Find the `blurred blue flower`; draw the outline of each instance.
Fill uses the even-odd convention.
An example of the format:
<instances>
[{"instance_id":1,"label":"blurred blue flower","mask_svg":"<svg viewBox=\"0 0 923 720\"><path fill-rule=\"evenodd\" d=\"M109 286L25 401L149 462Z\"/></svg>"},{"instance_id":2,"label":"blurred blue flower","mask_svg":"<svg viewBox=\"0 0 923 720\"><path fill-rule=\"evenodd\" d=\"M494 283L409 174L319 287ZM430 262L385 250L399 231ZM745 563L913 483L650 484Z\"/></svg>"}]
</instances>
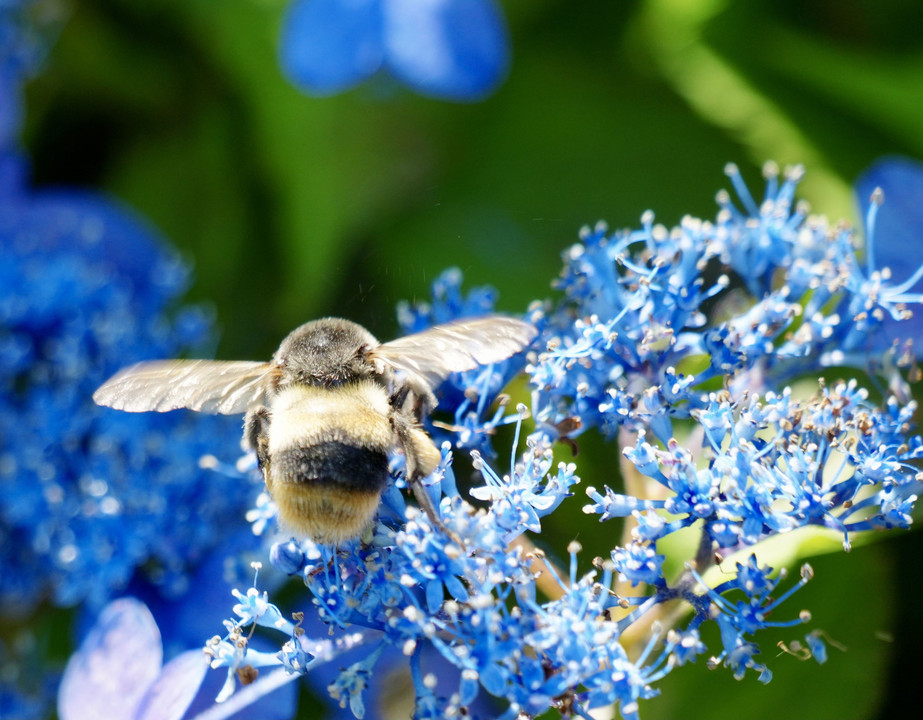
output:
<instances>
[{"instance_id":1,"label":"blurred blue flower","mask_svg":"<svg viewBox=\"0 0 923 720\"><path fill-rule=\"evenodd\" d=\"M184 590L188 566L221 541L217 529L241 518L255 491L252 485L202 468L199 461L210 452L232 457L239 453L239 422L225 418L195 417L185 413L130 415L97 407L90 399L95 388L116 370L137 360L206 351L212 319L201 307L172 307L188 281L188 270L143 221L108 200L89 193L63 190L21 190L0 206L0 472L5 501L0 509L0 531L8 539L0 553L7 578L0 593L2 605L27 605L48 593L56 604L72 605L86 598L97 606L129 582L138 567L145 566L147 578L173 594Z\"/></svg>"},{"instance_id":2,"label":"blurred blue flower","mask_svg":"<svg viewBox=\"0 0 923 720\"><path fill-rule=\"evenodd\" d=\"M38 649L52 614L35 612L40 607L86 604L93 612L131 581L142 592L178 597L187 589L192 567L224 540L224 531L242 526L244 510L255 494L250 483L211 472L199 464L210 452L237 456L240 429L227 419L168 416L129 416L98 408L90 399L95 388L112 373L134 360L209 351L212 341L212 315L202 307L179 306L177 300L188 284L189 268L143 220L113 201L86 191L30 188L28 165L18 146L22 84L40 63L56 16L38 2L0 2L0 486L5 500L0 507L0 613L7 628L16 627L14 642L0 650L0 716L16 720L48 717L59 678L54 664ZM113 633L97 632L94 648L75 659L61 717L114 717L121 702L138 701L125 717L166 718L175 716L177 681L205 663L198 650L194 662L177 660L159 673L159 641L139 614L125 609ZM125 682L116 695L102 693L94 668ZM109 663L103 647L107 637L127 654ZM155 672L160 674L144 701L136 693Z\"/></svg>"},{"instance_id":3,"label":"blurred blue flower","mask_svg":"<svg viewBox=\"0 0 923 720\"><path fill-rule=\"evenodd\" d=\"M505 77L509 63L509 43L504 19L494 0L295 0L287 12L282 29L280 56L283 69L296 85L315 95L328 95L346 90L384 69L421 94L445 100L476 101L488 96Z\"/></svg>"},{"instance_id":4,"label":"blurred blue flower","mask_svg":"<svg viewBox=\"0 0 923 720\"><path fill-rule=\"evenodd\" d=\"M4 574L0 602L3 612L24 612L46 596L58 605L73 605L86 599L97 607L128 583L139 568L145 566L145 577L170 595L184 591L188 568L222 540L215 530L242 516L254 493L250 484L199 467L207 453L238 455L239 427L227 418L196 418L182 415L128 415L99 408L90 400L93 392L110 374L136 360L207 351L212 342L212 317L204 308L176 305L190 278L187 266L143 220L111 200L86 191L29 188L27 162L13 147L20 118L5 114L11 134L0 143L0 443L0 482L5 500L0 509L0 565ZM34 2L6 2L0 8L0 113L13 111L23 79L34 69L45 47L28 13Z\"/></svg>"}]
</instances>

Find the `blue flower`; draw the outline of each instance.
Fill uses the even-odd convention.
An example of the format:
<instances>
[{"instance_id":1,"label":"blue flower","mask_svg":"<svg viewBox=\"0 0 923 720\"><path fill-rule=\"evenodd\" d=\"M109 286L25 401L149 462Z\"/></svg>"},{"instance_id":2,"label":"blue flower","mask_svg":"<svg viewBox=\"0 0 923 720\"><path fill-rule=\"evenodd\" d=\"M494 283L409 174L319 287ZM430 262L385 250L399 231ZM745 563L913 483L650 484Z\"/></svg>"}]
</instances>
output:
<instances>
[{"instance_id":1,"label":"blue flower","mask_svg":"<svg viewBox=\"0 0 923 720\"><path fill-rule=\"evenodd\" d=\"M58 698L58 714L61 720L180 720L196 695L208 669L208 659L200 649L191 650L179 655L164 665L160 634L153 617L144 604L132 598L122 598L111 603L103 610L96 624L70 659L64 673Z\"/></svg>"},{"instance_id":2,"label":"blue flower","mask_svg":"<svg viewBox=\"0 0 923 720\"><path fill-rule=\"evenodd\" d=\"M616 571L634 586L641 584L658 584L662 579L662 565L666 557L658 554L652 546L638 543L634 543L625 548L619 547L612 551L612 560Z\"/></svg>"},{"instance_id":3,"label":"blue flower","mask_svg":"<svg viewBox=\"0 0 923 720\"><path fill-rule=\"evenodd\" d=\"M167 662L159 628L147 606L136 598L126 597L111 602L101 612L95 623L67 663L58 694L58 714L61 720L177 720L202 716L243 719L250 716L250 710L239 712L232 706L216 706L218 673L208 673L209 656L200 648L178 652ZM280 720L291 717L296 697L285 680L285 673L263 677L251 671L250 692L261 697L261 716L267 720ZM250 659L254 661L256 653L251 652Z\"/></svg>"},{"instance_id":4,"label":"blue flower","mask_svg":"<svg viewBox=\"0 0 923 720\"><path fill-rule=\"evenodd\" d=\"M238 454L239 428L228 419L129 415L98 408L90 399L97 386L118 369L135 360L206 352L213 341L211 313L202 307L179 305L178 299L189 283L189 269L159 235L134 213L97 194L61 188L30 189L27 163L17 148L21 119L21 87L38 65L46 46L39 3L14 0L0 3L0 482L5 500L0 509L0 610L6 622L22 623L21 638L40 637L49 614L35 611L48 604L68 606L84 603L93 613L129 583L159 603L182 596L192 581L191 569L213 548L224 547L254 493L247 482L217 475L200 463L210 452ZM200 650L179 657L161 668L161 639L147 609L134 600L112 604L66 671L59 709L61 718L179 718L195 691L207 665ZM47 717L61 673L46 656L34 664L12 655L24 670L11 674L3 651L0 716L14 718ZM174 618L201 617L193 597L185 615L178 609Z\"/></svg>"},{"instance_id":5,"label":"blue flower","mask_svg":"<svg viewBox=\"0 0 923 720\"><path fill-rule=\"evenodd\" d=\"M706 646L702 641L697 629L693 628L683 631L670 630L666 638L671 657L677 666L696 661L697 657L706 651Z\"/></svg>"},{"instance_id":6,"label":"blue flower","mask_svg":"<svg viewBox=\"0 0 923 720\"><path fill-rule=\"evenodd\" d=\"M355 663L341 673L336 681L329 688L331 697L339 702L341 707L346 707L347 701L354 716L361 719L365 716L365 707L363 701L363 694L366 688L370 683L371 670L378 661L385 645L380 645L363 660Z\"/></svg>"},{"instance_id":7,"label":"blue flower","mask_svg":"<svg viewBox=\"0 0 923 720\"><path fill-rule=\"evenodd\" d=\"M5 538L0 555L6 576L0 595L0 607L26 607L49 594L56 604L73 605L87 598L98 608L146 565L146 577L172 595L184 590L189 566L220 541L213 531L243 511L252 494L246 482L217 476L199 465L209 452L236 455L239 431L228 419L116 413L93 405L91 394L111 373L136 360L203 352L212 343L211 314L202 307L175 307L190 278L188 268L153 229L131 211L100 195L65 188L30 190L26 162L12 147L19 129L17 103L22 81L35 69L45 46L30 13L35 3L13 1L0 6L0 320L0 472L5 501L0 509L0 534Z\"/></svg>"},{"instance_id":8,"label":"blue flower","mask_svg":"<svg viewBox=\"0 0 923 720\"><path fill-rule=\"evenodd\" d=\"M761 682L768 683L772 676L768 668L754 659L760 652L758 645L747 638L759 630L770 627L791 627L810 621L810 614L802 611L796 619L780 621L772 621L768 619L775 609L813 578L813 570L807 563L801 568L801 580L776 598L770 595L787 576L784 568L774 580L769 578L775 571L773 567L759 565L755 555L751 555L745 564L736 563L737 572L733 578L712 588L706 586L706 596L711 601L707 611L719 626L723 648L722 652L709 661L712 666L722 662L734 671L734 678L741 679L749 668L757 671ZM727 598L726 594L742 593L746 599L733 602ZM694 570L689 571L703 585L700 575Z\"/></svg>"},{"instance_id":9,"label":"blue flower","mask_svg":"<svg viewBox=\"0 0 923 720\"><path fill-rule=\"evenodd\" d=\"M0 476L5 500L0 509L1 562L5 573L0 599L3 611L27 608L48 595L57 605L74 605L86 599L97 607L130 582L143 565L145 578L173 596L186 589L188 569L223 538L215 531L242 514L253 493L247 482L217 475L199 464L210 453L236 456L240 431L233 420L172 415L129 415L99 408L90 400L95 389L111 374L135 360L205 352L212 343L211 314L202 307L176 305L190 278L187 266L147 222L111 200L89 192L64 189L30 189L26 162L13 148L19 128L17 101L22 82L36 67L45 47L31 12L35 3L12 1L0 5L0 391Z\"/></svg>"},{"instance_id":10,"label":"blue flower","mask_svg":"<svg viewBox=\"0 0 923 720\"><path fill-rule=\"evenodd\" d=\"M526 531L541 532L540 518L553 512L569 494L570 488L580 480L575 474L576 465L572 464L558 463L556 474L552 474L553 458L550 444L533 437L530 441L531 446L518 463L512 462L511 473L501 478L477 453L473 453L474 469L480 472L487 484L470 490L470 495L480 500L490 502L490 512L497 527L504 530L504 539L508 542Z\"/></svg>"},{"instance_id":11,"label":"blue flower","mask_svg":"<svg viewBox=\"0 0 923 720\"><path fill-rule=\"evenodd\" d=\"M505 77L509 63L507 30L500 10L492 0L294 0L283 23L280 55L282 66L292 82L311 94L328 95L343 91L384 70L423 95L453 101L476 101L488 96Z\"/></svg>"}]
</instances>

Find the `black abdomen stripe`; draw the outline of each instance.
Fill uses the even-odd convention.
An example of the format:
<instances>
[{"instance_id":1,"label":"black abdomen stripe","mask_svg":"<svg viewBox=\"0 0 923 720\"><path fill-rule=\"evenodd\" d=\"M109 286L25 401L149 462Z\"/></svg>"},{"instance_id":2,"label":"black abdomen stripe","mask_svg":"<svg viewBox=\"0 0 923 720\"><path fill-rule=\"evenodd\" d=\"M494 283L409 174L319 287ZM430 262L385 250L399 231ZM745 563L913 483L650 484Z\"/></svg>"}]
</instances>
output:
<instances>
[{"instance_id":1,"label":"black abdomen stripe","mask_svg":"<svg viewBox=\"0 0 923 720\"><path fill-rule=\"evenodd\" d=\"M303 446L291 447L272 455L272 472L274 482L334 486L347 490L368 493L379 493L388 481L388 456L382 452L332 441Z\"/></svg>"}]
</instances>

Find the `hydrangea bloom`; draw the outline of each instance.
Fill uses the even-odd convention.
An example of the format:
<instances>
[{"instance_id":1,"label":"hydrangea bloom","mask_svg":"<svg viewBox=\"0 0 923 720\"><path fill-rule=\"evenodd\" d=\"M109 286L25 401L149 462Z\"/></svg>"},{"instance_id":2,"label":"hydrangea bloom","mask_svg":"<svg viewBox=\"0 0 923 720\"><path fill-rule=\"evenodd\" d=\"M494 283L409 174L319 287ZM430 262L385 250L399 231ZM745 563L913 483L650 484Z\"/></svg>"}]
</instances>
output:
<instances>
[{"instance_id":1,"label":"hydrangea bloom","mask_svg":"<svg viewBox=\"0 0 923 720\"><path fill-rule=\"evenodd\" d=\"M0 276L0 478L5 500L0 511L0 563L4 577L0 597L2 613L20 614L47 598L56 605L69 606L85 601L97 607L139 575L171 597L188 589L189 569L224 539L224 530L242 524L245 507L254 496L254 484L204 468L201 461L211 451L234 458L239 442L239 422L230 419L169 415L124 415L95 406L91 393L107 376L132 360L202 351L210 335L210 315L197 307L172 308L189 275L185 265L137 218L102 197L69 191L32 191L20 186L0 203Z\"/></svg>"},{"instance_id":2,"label":"hydrangea bloom","mask_svg":"<svg viewBox=\"0 0 923 720\"><path fill-rule=\"evenodd\" d=\"M200 467L200 459L210 451L232 457L239 442L239 422L225 418L196 418L186 415L128 415L99 408L90 399L96 386L130 361L201 351L208 338L210 317L198 307L168 310L187 282L188 272L141 221L107 200L85 193L49 190L33 192L23 188L0 206L0 250L2 254L0 306L0 438L0 474L5 500L0 512L3 536L14 540L3 544L3 566L9 571L0 597L4 604L30 602L47 592L57 604L70 605L88 597L97 604L128 582L137 567L147 562L155 572L148 577L176 592L182 589L187 566L215 543L215 529L230 516L241 516L253 487Z\"/></svg>"},{"instance_id":3,"label":"hydrangea bloom","mask_svg":"<svg viewBox=\"0 0 923 720\"><path fill-rule=\"evenodd\" d=\"M509 61L506 28L502 15L493 0L295 0L289 9L283 25L280 56L283 68L294 83L312 94L326 95L344 91L384 69L421 94L447 100L474 101L489 95L505 77Z\"/></svg>"},{"instance_id":4,"label":"hydrangea bloom","mask_svg":"<svg viewBox=\"0 0 923 720\"><path fill-rule=\"evenodd\" d=\"M789 598L814 576L806 563L795 580L759 558L759 542L808 527L829 529L847 547L856 532L907 526L922 482L914 464L923 454L923 440L910 429L915 404L907 399L906 380L917 374L912 348L889 337L889 325L910 328L908 307L923 298L892 277L868 249L865 263L857 259L855 234L847 225L830 225L793 200L801 169L783 175L769 164L765 197L757 204L733 167L727 168L739 200L719 193L720 212L713 222L688 218L670 231L646 213L638 230L610 234L600 225L565 253L558 302L534 304L528 315L543 333L525 357L532 389L530 406L497 403L497 393L522 360L451 377L440 390L441 406L455 422L438 421L431 431L470 449L483 484L470 490L477 509L460 493L452 471L453 444L444 443L442 463L427 481L449 536L402 500L400 475L386 492L373 538L332 548L297 539L280 539L269 556L274 565L304 582L309 594L284 613L257 585L239 593L227 636L208 645L215 666L227 668L230 693L236 671L249 666L283 667L295 677L326 665L342 665L347 653L364 647L364 659L345 667L328 691L359 718L366 712L369 686L389 648L404 654L414 686L418 719L474 714L472 703L487 698L497 706L488 714L511 719L552 709L585 717L595 708L615 705L623 718L638 718L641 701L655 696L661 677L706 655L708 666L769 682L772 674L759 657L761 630L810 623L810 612L787 610ZM587 574L578 574L579 544L568 546L569 572L559 570L527 540L579 484L578 466L554 461L553 446L560 440L572 446L590 427L623 444L622 488L587 488L586 513L599 519L627 518L625 538ZM463 296L457 271L437 280L432 307L400 309L407 331L493 308L493 295L481 289ZM699 537L680 571L670 571L657 541L690 527ZM862 388L857 380L793 386L793 380L848 366L867 373L874 387ZM509 466L503 470L490 441L495 428L507 422L517 427ZM256 625L279 636L278 653L250 652L247 639ZM790 646L822 663L827 651L816 630ZM871 210L865 246L889 247ZM427 651L437 651L450 669L435 673L420 660ZM253 517L266 528L274 513L268 496ZM710 622L717 626L718 646L707 649L701 629ZM316 635L303 620L317 616L328 628ZM687 616L663 611L678 600L688 608ZM535 426L523 441L522 433L529 416Z\"/></svg>"},{"instance_id":5,"label":"hydrangea bloom","mask_svg":"<svg viewBox=\"0 0 923 720\"><path fill-rule=\"evenodd\" d=\"M94 389L111 374L133 360L207 352L212 344L211 314L202 307L177 305L189 281L188 267L144 221L116 203L97 194L60 188L31 189L27 164L18 147L21 84L35 70L44 51L46 26L37 26L40 3L16 0L0 3L0 485L5 500L0 508L0 611L12 641L0 647L0 716L14 720L48 717L58 678L47 658L37 658L42 623L55 616L35 609L84 603L93 611L130 582L156 600L180 596L188 587L192 567L228 538L225 531L243 527L244 508L253 500L254 485L203 467L202 459L213 452L233 459L239 451L240 424L235 420L174 415L130 416L97 407L91 400Z\"/></svg>"},{"instance_id":6,"label":"hydrangea bloom","mask_svg":"<svg viewBox=\"0 0 923 720\"><path fill-rule=\"evenodd\" d=\"M15 106L22 80L34 68L43 49L28 15L34 3L13 1L0 6L0 186L0 482L5 500L0 508L0 563L5 577L0 592L1 610L24 610L46 596L59 605L72 605L87 599L97 606L128 583L138 568L145 564L147 578L173 594L185 589L187 568L220 540L215 530L230 517L241 516L253 492L249 485L199 467L207 452L233 457L240 437L235 420L161 415L130 416L98 408L90 399L95 388L113 372L136 360L204 351L211 340L211 317L202 307L175 307L189 280L188 268L140 218L100 195L63 189L30 189L25 160L12 148L18 131L19 114L5 114Z\"/></svg>"}]
</instances>

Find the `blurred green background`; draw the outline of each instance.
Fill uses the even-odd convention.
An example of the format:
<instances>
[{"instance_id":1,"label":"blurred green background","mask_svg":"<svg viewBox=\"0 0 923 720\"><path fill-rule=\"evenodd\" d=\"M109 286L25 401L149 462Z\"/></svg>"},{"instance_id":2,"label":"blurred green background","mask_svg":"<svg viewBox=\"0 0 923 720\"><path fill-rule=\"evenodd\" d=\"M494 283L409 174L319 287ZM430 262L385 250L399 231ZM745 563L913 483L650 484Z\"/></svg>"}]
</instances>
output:
<instances>
[{"instance_id":1,"label":"blurred green background","mask_svg":"<svg viewBox=\"0 0 923 720\"><path fill-rule=\"evenodd\" d=\"M36 185L65 184L105 189L149 218L194 264L196 277L189 298L213 302L222 334L216 356L229 359L266 359L291 327L328 313L355 319L383 339L396 335L395 302L428 298L429 283L448 265L462 268L468 287L487 283L500 289L500 310L521 313L531 299L548 297L562 250L576 240L579 227L605 218L611 227L634 226L647 208L670 226L686 214L711 218L726 161L738 162L758 197L762 162L805 163L808 173L801 192L817 211L836 217L854 217L850 184L867 165L883 154L923 155L923 5L905 0L835 0L643 1L500 0L511 28L513 63L509 79L490 100L466 106L422 98L384 77L342 95L320 99L305 96L283 79L276 59L283 0L96 0L60 4L68 16L43 73L28 85L26 141ZM818 578L783 608L787 620L803 606L846 652L833 649L826 667L775 654L766 637L763 650L776 677L768 687L696 666L675 672L660 685L663 697L641 705L643 718L891 718L918 692L920 539L905 533L890 541L812 560ZM581 523L582 490L556 525L566 543L580 522L582 542L600 553L618 537L609 527ZM586 482L600 487L614 477L612 453L579 465Z\"/></svg>"}]
</instances>

